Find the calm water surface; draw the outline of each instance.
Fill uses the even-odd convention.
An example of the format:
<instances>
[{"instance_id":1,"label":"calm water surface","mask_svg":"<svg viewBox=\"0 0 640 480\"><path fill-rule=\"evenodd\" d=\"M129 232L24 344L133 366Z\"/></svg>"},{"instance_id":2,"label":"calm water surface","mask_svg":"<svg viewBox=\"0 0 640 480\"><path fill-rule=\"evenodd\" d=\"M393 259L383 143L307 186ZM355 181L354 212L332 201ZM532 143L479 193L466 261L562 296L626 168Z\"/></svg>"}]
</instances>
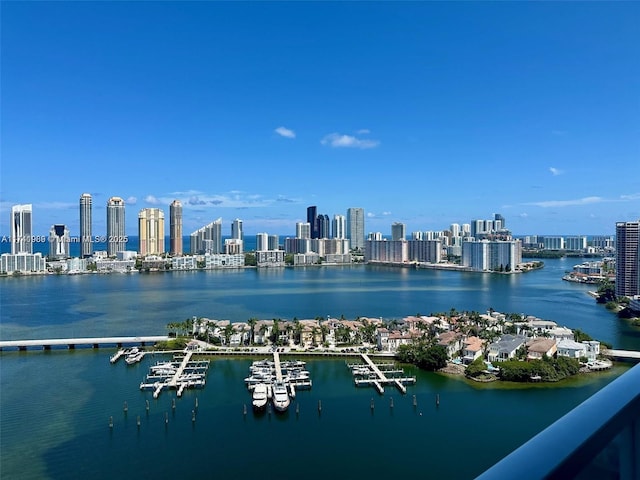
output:
<instances>
[{"instance_id":1,"label":"calm water surface","mask_svg":"<svg viewBox=\"0 0 640 480\"><path fill-rule=\"evenodd\" d=\"M313 390L300 392L287 414L254 416L241 410L251 399L243 384L251 359L213 359L204 390L186 392L171 409L175 394L163 393L157 401L137 386L159 355L132 367L107 362L114 349L99 350L6 352L0 353L0 475L4 478L110 478L132 474L159 477L197 475L224 477L337 478L406 474L432 478L472 478L608 383L628 367L623 365L606 374L577 378L558 386L482 385L407 368L418 380L405 397L389 388L382 397L370 389L355 389L344 359L309 361ZM292 319L325 316L401 318L412 314L464 309L527 313L585 331L620 348L640 349L640 333L598 305L586 293L589 287L560 281L563 272L577 262L570 260L551 260L543 270L523 275L504 276L360 266L298 269L191 272L165 274L26 277L0 279L0 339L82 336L165 334L167 323L196 315L242 322L251 317ZM190 418L198 397L196 423ZM109 415L114 417L114 430L108 428ZM145 399L151 403L149 414L145 413ZM440 394L440 406L435 405L435 394ZM414 393L419 405L411 405Z\"/></svg>"}]
</instances>

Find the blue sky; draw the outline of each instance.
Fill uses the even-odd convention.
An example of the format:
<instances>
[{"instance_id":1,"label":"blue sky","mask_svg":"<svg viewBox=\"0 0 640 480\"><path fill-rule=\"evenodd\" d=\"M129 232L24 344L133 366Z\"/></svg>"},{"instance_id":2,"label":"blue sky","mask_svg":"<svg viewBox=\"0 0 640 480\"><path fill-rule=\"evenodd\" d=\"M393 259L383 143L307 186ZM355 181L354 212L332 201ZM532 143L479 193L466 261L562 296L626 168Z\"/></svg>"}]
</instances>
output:
<instances>
[{"instance_id":1,"label":"blue sky","mask_svg":"<svg viewBox=\"0 0 640 480\"><path fill-rule=\"evenodd\" d=\"M389 234L392 222L406 222L407 231L439 230L501 212L514 234L613 234L615 222L640 219L640 4L636 2L280 2L1 2L1 96L0 233L8 235L10 206L19 203L33 203L34 232L45 234L53 223L65 223L78 235L78 200L83 191L94 195L94 234L105 232L107 198L120 195L127 203L127 234L137 235L137 213L143 207L167 207L175 197L183 201L185 234L222 216L226 235L234 218L242 218L246 233L263 232L294 235L296 221L305 221L307 205L318 205L318 213L345 214L347 207L365 208L367 230Z\"/></svg>"}]
</instances>

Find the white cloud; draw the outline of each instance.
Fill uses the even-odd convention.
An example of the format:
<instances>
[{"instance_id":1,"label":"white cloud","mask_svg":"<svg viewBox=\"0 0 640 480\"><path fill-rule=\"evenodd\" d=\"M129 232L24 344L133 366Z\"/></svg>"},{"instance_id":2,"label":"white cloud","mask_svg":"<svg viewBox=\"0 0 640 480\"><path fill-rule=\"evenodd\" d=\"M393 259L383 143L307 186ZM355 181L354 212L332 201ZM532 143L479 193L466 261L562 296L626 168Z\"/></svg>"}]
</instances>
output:
<instances>
[{"instance_id":1,"label":"white cloud","mask_svg":"<svg viewBox=\"0 0 640 480\"><path fill-rule=\"evenodd\" d=\"M543 208L554 207L579 206L600 203L607 201L601 197L593 196L591 197L586 197L578 199L564 200L555 200L536 202L527 203L526 205L538 206Z\"/></svg>"},{"instance_id":2,"label":"white cloud","mask_svg":"<svg viewBox=\"0 0 640 480\"><path fill-rule=\"evenodd\" d=\"M131 196L126 199L125 204L130 205L134 205L137 203L137 199L135 196Z\"/></svg>"},{"instance_id":3,"label":"white cloud","mask_svg":"<svg viewBox=\"0 0 640 480\"><path fill-rule=\"evenodd\" d=\"M525 212L522 213L518 215L520 216L518 217L523 218L527 218L528 216L529 215Z\"/></svg>"},{"instance_id":4,"label":"white cloud","mask_svg":"<svg viewBox=\"0 0 640 480\"><path fill-rule=\"evenodd\" d=\"M381 213L383 214L381 215L385 216L389 216L393 213L392 212L386 211Z\"/></svg>"},{"instance_id":5,"label":"white cloud","mask_svg":"<svg viewBox=\"0 0 640 480\"><path fill-rule=\"evenodd\" d=\"M157 205L161 203L155 196L151 195L147 195L144 200L145 202L153 205Z\"/></svg>"},{"instance_id":6,"label":"white cloud","mask_svg":"<svg viewBox=\"0 0 640 480\"><path fill-rule=\"evenodd\" d=\"M287 138L295 138L296 136L295 132L292 130L282 126L278 127L274 131L281 136Z\"/></svg>"},{"instance_id":7,"label":"white cloud","mask_svg":"<svg viewBox=\"0 0 640 480\"><path fill-rule=\"evenodd\" d=\"M359 134L369 134L370 132L370 130L368 129L361 129L356 132Z\"/></svg>"},{"instance_id":8,"label":"white cloud","mask_svg":"<svg viewBox=\"0 0 640 480\"><path fill-rule=\"evenodd\" d=\"M626 194L620 195L620 200L623 201L631 201L640 199L640 193L636 193L632 194Z\"/></svg>"},{"instance_id":9,"label":"white cloud","mask_svg":"<svg viewBox=\"0 0 640 480\"><path fill-rule=\"evenodd\" d=\"M374 218L376 215L372 212L367 212L367 214L366 214L368 218Z\"/></svg>"},{"instance_id":10,"label":"white cloud","mask_svg":"<svg viewBox=\"0 0 640 480\"><path fill-rule=\"evenodd\" d=\"M549 167L549 171L555 176L562 175L560 174L564 173L563 171L557 168L553 167Z\"/></svg>"},{"instance_id":11,"label":"white cloud","mask_svg":"<svg viewBox=\"0 0 640 480\"><path fill-rule=\"evenodd\" d=\"M331 133L322 138L320 142L322 145L329 146L336 148L340 148L344 147L365 149L374 148L378 146L380 142L376 140L360 139L354 136L336 133Z\"/></svg>"}]
</instances>

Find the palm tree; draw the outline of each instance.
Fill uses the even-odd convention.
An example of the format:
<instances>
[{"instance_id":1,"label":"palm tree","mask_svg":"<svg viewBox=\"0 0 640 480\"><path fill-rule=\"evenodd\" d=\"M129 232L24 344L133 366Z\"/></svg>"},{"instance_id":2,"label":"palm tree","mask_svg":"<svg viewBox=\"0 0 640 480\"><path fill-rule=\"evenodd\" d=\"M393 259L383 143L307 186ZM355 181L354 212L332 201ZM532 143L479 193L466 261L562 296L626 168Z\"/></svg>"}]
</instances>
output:
<instances>
[{"instance_id":1,"label":"palm tree","mask_svg":"<svg viewBox=\"0 0 640 480\"><path fill-rule=\"evenodd\" d=\"M225 326L223 333L225 340L225 345L229 347L230 342L230 338L233 334L234 332L234 328L233 326L230 322L229 324Z\"/></svg>"},{"instance_id":2,"label":"palm tree","mask_svg":"<svg viewBox=\"0 0 640 480\"><path fill-rule=\"evenodd\" d=\"M318 333L318 328L314 326L313 328L312 326L312 332L311 330L312 336L312 345L314 345L314 347L317 343L316 340L316 336Z\"/></svg>"},{"instance_id":3,"label":"palm tree","mask_svg":"<svg viewBox=\"0 0 640 480\"><path fill-rule=\"evenodd\" d=\"M295 317L294 316L293 325L294 339L294 343L300 344L302 341L302 333L303 329L302 325L299 320Z\"/></svg>"},{"instance_id":4,"label":"palm tree","mask_svg":"<svg viewBox=\"0 0 640 480\"><path fill-rule=\"evenodd\" d=\"M281 321L280 319L275 319L274 317L273 321L272 338L272 342L276 345L280 344L279 343L279 325Z\"/></svg>"},{"instance_id":5,"label":"palm tree","mask_svg":"<svg viewBox=\"0 0 640 480\"><path fill-rule=\"evenodd\" d=\"M250 345L253 345L254 341L255 333L255 324L256 326L258 320L254 317L252 317L248 320L247 324L248 323L250 327L250 342L249 340Z\"/></svg>"}]
</instances>

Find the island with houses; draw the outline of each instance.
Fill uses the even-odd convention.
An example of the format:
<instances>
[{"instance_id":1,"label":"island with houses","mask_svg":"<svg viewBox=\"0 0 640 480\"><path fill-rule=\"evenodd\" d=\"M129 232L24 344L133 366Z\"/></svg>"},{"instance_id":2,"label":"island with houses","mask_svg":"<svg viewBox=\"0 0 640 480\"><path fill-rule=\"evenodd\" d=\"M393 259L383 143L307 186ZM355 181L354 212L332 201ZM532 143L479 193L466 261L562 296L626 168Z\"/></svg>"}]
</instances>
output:
<instances>
[{"instance_id":1,"label":"island with houses","mask_svg":"<svg viewBox=\"0 0 640 480\"><path fill-rule=\"evenodd\" d=\"M227 354L252 354L276 351L287 354L347 355L361 353L394 357L400 362L413 364L423 369L462 376L477 381L553 382L576 374L610 369L613 363L603 355L611 346L593 339L584 332L559 325L553 321L515 313L503 314L491 308L484 313L473 311L460 311L452 308L447 312L411 315L400 319L385 319L373 317L358 317L352 320L328 316L311 319L265 319L251 318L243 322L234 322L194 316L181 322L172 322L167 325L170 339L157 345L158 349L188 348L204 352Z\"/></svg>"}]
</instances>

